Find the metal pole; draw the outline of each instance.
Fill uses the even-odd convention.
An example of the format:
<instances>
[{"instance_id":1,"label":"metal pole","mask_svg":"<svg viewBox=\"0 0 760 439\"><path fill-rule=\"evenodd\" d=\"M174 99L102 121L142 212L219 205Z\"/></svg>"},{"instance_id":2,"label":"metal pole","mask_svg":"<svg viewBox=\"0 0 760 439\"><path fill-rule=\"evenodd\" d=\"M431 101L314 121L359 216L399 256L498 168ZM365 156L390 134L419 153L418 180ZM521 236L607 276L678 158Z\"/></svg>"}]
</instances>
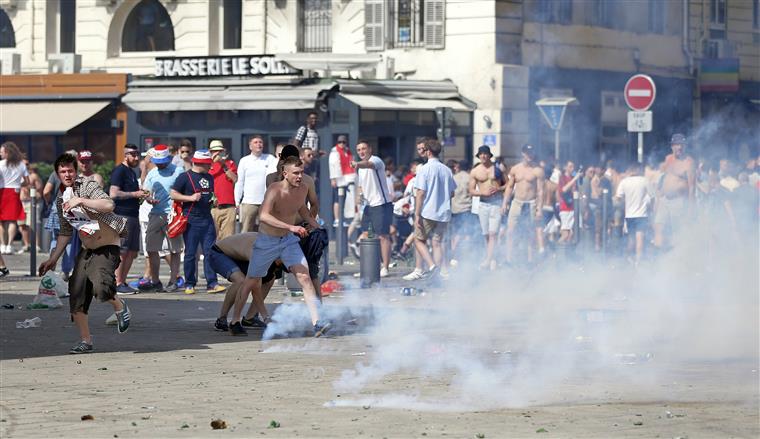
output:
<instances>
[{"instance_id":1,"label":"metal pole","mask_svg":"<svg viewBox=\"0 0 760 439\"><path fill-rule=\"evenodd\" d=\"M560 133L559 129L555 130L554 129L555 139L555 163L558 164L560 163Z\"/></svg>"},{"instance_id":2,"label":"metal pole","mask_svg":"<svg viewBox=\"0 0 760 439\"><path fill-rule=\"evenodd\" d=\"M573 243L577 245L579 241L580 227L580 211L581 213L579 198L579 193L577 190L573 192L573 207L574 211L573 234Z\"/></svg>"},{"instance_id":3,"label":"metal pole","mask_svg":"<svg viewBox=\"0 0 760 439\"><path fill-rule=\"evenodd\" d=\"M339 207L338 212L338 224L336 228L336 242L337 246L336 251L336 257L338 265L343 266L345 256L344 215L346 188L344 187L338 187L338 203Z\"/></svg>"},{"instance_id":4,"label":"metal pole","mask_svg":"<svg viewBox=\"0 0 760 439\"><path fill-rule=\"evenodd\" d=\"M644 160L644 149L643 136L643 132L638 132L638 147L637 152L638 160L639 164L643 164Z\"/></svg>"},{"instance_id":5,"label":"metal pole","mask_svg":"<svg viewBox=\"0 0 760 439\"><path fill-rule=\"evenodd\" d=\"M36 269L37 263L36 259L37 255L37 243L36 238L38 226L37 209L37 202L36 200L37 194L36 190L33 186L30 190L31 204L30 213L31 216L30 225L30 276L33 277L36 275Z\"/></svg>"},{"instance_id":6,"label":"metal pole","mask_svg":"<svg viewBox=\"0 0 760 439\"><path fill-rule=\"evenodd\" d=\"M606 257L607 249L607 234L608 212L609 208L608 203L609 189L603 189L602 206L602 216L601 220L602 236L602 254Z\"/></svg>"}]
</instances>

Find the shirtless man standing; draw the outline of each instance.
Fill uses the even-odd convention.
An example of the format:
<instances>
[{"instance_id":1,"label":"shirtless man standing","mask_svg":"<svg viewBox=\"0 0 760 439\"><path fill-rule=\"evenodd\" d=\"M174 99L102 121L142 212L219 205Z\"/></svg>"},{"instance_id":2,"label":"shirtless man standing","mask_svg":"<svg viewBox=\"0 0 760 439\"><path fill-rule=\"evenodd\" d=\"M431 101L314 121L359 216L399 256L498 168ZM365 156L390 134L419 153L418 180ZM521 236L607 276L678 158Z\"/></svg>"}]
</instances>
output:
<instances>
[{"instance_id":1,"label":"shirtless man standing","mask_svg":"<svg viewBox=\"0 0 760 439\"><path fill-rule=\"evenodd\" d=\"M480 202L478 208L478 215L481 225L482 233L486 238L487 245L485 258L480 265L481 269L496 270L496 263L494 256L494 250L498 237L502 214L501 209L505 184L504 174L499 167L494 165L492 159L493 155L486 144L478 148L477 156L481 164L471 170L468 188L471 196L480 196Z\"/></svg>"},{"instance_id":2,"label":"shirtless man standing","mask_svg":"<svg viewBox=\"0 0 760 439\"><path fill-rule=\"evenodd\" d=\"M77 157L70 154L64 154L55 159L54 168L61 182L60 188L55 188L57 195L56 204L61 226L58 241L49 259L41 263L38 269L40 277L55 267L76 229L84 247L78 254L69 283L69 300L71 316L79 330L81 340L68 351L73 354L89 353L93 351L92 337L89 330L87 311L94 296L112 305L116 315L118 332L123 333L128 329L131 317L130 311L125 302L116 298L115 271L120 262L120 234L126 234L126 219L113 214L114 202L100 187L96 181L77 178Z\"/></svg>"},{"instance_id":3,"label":"shirtless man standing","mask_svg":"<svg viewBox=\"0 0 760 439\"><path fill-rule=\"evenodd\" d=\"M522 214L527 215L532 230L535 236L538 252L543 254L544 246L541 222L542 218L542 206L544 199L543 194L545 174L543 168L535 162L535 152L533 146L525 143L522 148L522 161L511 168L507 184L504 193L504 200L502 204L502 214L506 214L508 201L514 193L514 197L509 208L507 235L507 263L512 264L515 233ZM529 246L528 259L532 260L532 253ZM527 213L523 212L527 206Z\"/></svg>"},{"instance_id":4,"label":"shirtless man standing","mask_svg":"<svg viewBox=\"0 0 760 439\"><path fill-rule=\"evenodd\" d=\"M685 153L687 138L682 134L674 134L671 139L672 154L667 156L662 166L663 176L659 193L659 197L656 209L654 225L654 245L661 250L665 244L665 235L668 230L672 233L675 225L689 215L689 208L693 205L695 194L696 169L694 160Z\"/></svg>"},{"instance_id":5,"label":"shirtless man standing","mask_svg":"<svg viewBox=\"0 0 760 439\"><path fill-rule=\"evenodd\" d=\"M272 184L267 190L261 208L259 234L253 247L247 274L247 278L235 302L233 319L229 329L232 335L241 335L245 333L240 321L241 313L249 293L252 292L258 311L264 322L268 321L268 312L264 304L261 290L262 280L272 263L279 258L296 278L304 292L304 298L310 314L315 337L323 335L331 327L330 323L319 319L318 305L319 301L309 275L306 259L299 245L299 237L305 237L309 232L303 227L294 225L298 216L307 221L309 225L315 229L319 227L309 212L304 202L307 196L307 187L302 185L303 175L303 164L298 157L288 157L283 164L283 180Z\"/></svg>"}]
</instances>

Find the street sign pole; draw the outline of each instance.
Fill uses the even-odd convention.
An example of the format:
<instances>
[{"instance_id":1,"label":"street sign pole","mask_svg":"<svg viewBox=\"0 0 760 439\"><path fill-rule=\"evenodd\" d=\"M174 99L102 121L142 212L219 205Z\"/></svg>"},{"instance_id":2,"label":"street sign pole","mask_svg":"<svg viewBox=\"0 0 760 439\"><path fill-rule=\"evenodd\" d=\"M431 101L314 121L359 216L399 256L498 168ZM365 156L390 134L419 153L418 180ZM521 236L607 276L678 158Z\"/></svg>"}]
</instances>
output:
<instances>
[{"instance_id":1,"label":"street sign pole","mask_svg":"<svg viewBox=\"0 0 760 439\"><path fill-rule=\"evenodd\" d=\"M638 132L638 145L637 152L638 160L639 164L643 164L644 160L644 149L643 136L643 132Z\"/></svg>"},{"instance_id":2,"label":"street sign pole","mask_svg":"<svg viewBox=\"0 0 760 439\"><path fill-rule=\"evenodd\" d=\"M555 163L558 164L560 163L560 131L561 130L558 129L554 130L555 140Z\"/></svg>"},{"instance_id":3,"label":"street sign pole","mask_svg":"<svg viewBox=\"0 0 760 439\"><path fill-rule=\"evenodd\" d=\"M644 154L643 133L652 131L652 115L649 109L652 105L656 96L656 87L653 79L647 75L638 74L631 77L624 86L624 96L626 103L631 110L628 115L628 132L637 132L637 157L640 164L644 163Z\"/></svg>"},{"instance_id":4,"label":"street sign pole","mask_svg":"<svg viewBox=\"0 0 760 439\"><path fill-rule=\"evenodd\" d=\"M539 109L545 121L554 132L555 140L555 147L554 155L556 164L560 162L560 131L562 127L568 105L578 105L577 99L570 97L560 97L558 98L545 98L541 99L535 103Z\"/></svg>"}]
</instances>

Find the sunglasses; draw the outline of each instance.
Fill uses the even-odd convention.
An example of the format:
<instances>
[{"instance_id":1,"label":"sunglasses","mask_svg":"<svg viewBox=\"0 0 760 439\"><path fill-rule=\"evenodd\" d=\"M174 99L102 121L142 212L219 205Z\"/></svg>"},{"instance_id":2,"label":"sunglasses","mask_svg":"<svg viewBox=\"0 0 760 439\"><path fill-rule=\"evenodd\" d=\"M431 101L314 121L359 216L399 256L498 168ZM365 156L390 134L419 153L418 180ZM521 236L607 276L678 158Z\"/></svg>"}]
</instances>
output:
<instances>
[{"instance_id":1,"label":"sunglasses","mask_svg":"<svg viewBox=\"0 0 760 439\"><path fill-rule=\"evenodd\" d=\"M191 152L188 150L180 150L180 154L188 154Z\"/></svg>"},{"instance_id":2,"label":"sunglasses","mask_svg":"<svg viewBox=\"0 0 760 439\"><path fill-rule=\"evenodd\" d=\"M124 153L127 155L138 156L139 154L138 152L134 151L129 151Z\"/></svg>"}]
</instances>

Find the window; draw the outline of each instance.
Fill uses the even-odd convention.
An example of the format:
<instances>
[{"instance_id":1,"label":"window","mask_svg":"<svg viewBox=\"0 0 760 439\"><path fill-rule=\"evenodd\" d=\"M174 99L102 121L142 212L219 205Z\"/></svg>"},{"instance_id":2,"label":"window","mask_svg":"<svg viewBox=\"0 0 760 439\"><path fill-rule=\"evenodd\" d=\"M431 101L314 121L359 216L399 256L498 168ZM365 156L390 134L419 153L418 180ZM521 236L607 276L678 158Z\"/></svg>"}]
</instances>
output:
<instances>
[{"instance_id":1,"label":"window","mask_svg":"<svg viewBox=\"0 0 760 439\"><path fill-rule=\"evenodd\" d=\"M760 0L754 0L753 3L753 29L758 30L760 30Z\"/></svg>"},{"instance_id":2,"label":"window","mask_svg":"<svg viewBox=\"0 0 760 439\"><path fill-rule=\"evenodd\" d=\"M241 49L242 9L242 0L224 0L223 5L223 45L224 49Z\"/></svg>"},{"instance_id":3,"label":"window","mask_svg":"<svg viewBox=\"0 0 760 439\"><path fill-rule=\"evenodd\" d=\"M59 42L59 53L75 53L76 18L76 0L59 0L60 27Z\"/></svg>"},{"instance_id":4,"label":"window","mask_svg":"<svg viewBox=\"0 0 760 439\"><path fill-rule=\"evenodd\" d=\"M726 0L710 0L710 20L711 24L721 28L725 28L726 20Z\"/></svg>"},{"instance_id":5,"label":"window","mask_svg":"<svg viewBox=\"0 0 760 439\"><path fill-rule=\"evenodd\" d=\"M15 38L15 34L12 23L6 12L0 8L0 48L12 48L16 46Z\"/></svg>"},{"instance_id":6,"label":"window","mask_svg":"<svg viewBox=\"0 0 760 439\"><path fill-rule=\"evenodd\" d=\"M365 46L368 51L377 50L382 50L386 49L385 26L386 20L390 20L388 28L389 36L387 43L392 47L425 47L431 49L442 49L445 45L445 0L365 0Z\"/></svg>"},{"instance_id":7,"label":"window","mask_svg":"<svg viewBox=\"0 0 760 439\"><path fill-rule=\"evenodd\" d=\"M537 21L545 23L552 23L569 24L572 20L572 0L539 0L537 3Z\"/></svg>"},{"instance_id":8,"label":"window","mask_svg":"<svg viewBox=\"0 0 760 439\"><path fill-rule=\"evenodd\" d=\"M300 0L300 19L299 50L303 52L332 52L332 7L331 0Z\"/></svg>"},{"instance_id":9,"label":"window","mask_svg":"<svg viewBox=\"0 0 760 439\"><path fill-rule=\"evenodd\" d=\"M126 20L122 35L122 51L129 52L168 51L174 50L174 35L172 22L166 10L158 0L141 0L130 13Z\"/></svg>"},{"instance_id":10,"label":"window","mask_svg":"<svg viewBox=\"0 0 760 439\"><path fill-rule=\"evenodd\" d=\"M613 13L616 0L592 0L590 3L592 10L590 16L591 19L590 24L596 26L612 28L613 27Z\"/></svg>"},{"instance_id":11,"label":"window","mask_svg":"<svg viewBox=\"0 0 760 439\"><path fill-rule=\"evenodd\" d=\"M648 31L654 33L663 34L665 29L665 13L666 15L665 7L666 3L662 0L649 0L648 11Z\"/></svg>"}]
</instances>

